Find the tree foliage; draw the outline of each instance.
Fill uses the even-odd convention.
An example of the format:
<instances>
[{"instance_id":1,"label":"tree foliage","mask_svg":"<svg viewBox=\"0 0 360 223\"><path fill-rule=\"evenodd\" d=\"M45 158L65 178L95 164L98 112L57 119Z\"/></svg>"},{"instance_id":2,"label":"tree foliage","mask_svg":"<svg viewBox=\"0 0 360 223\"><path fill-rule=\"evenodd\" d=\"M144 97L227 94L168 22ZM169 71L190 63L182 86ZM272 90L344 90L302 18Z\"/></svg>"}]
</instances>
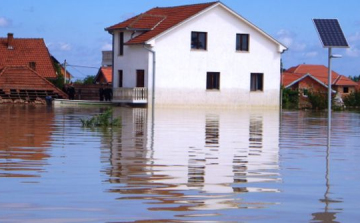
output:
<instances>
[{"instance_id":1,"label":"tree foliage","mask_svg":"<svg viewBox=\"0 0 360 223\"><path fill-rule=\"evenodd\" d=\"M349 107L356 107L360 106L360 91L356 91L354 92L353 92L348 95L344 98L344 104Z\"/></svg>"},{"instance_id":2,"label":"tree foliage","mask_svg":"<svg viewBox=\"0 0 360 223\"><path fill-rule=\"evenodd\" d=\"M298 90L294 90L290 89L282 88L282 104L283 108L288 109L296 109L298 108L299 100L299 94Z\"/></svg>"},{"instance_id":3,"label":"tree foliage","mask_svg":"<svg viewBox=\"0 0 360 223\"><path fill-rule=\"evenodd\" d=\"M356 76L349 76L350 79L356 82L359 82L360 80L360 75Z\"/></svg>"},{"instance_id":4,"label":"tree foliage","mask_svg":"<svg viewBox=\"0 0 360 223\"><path fill-rule=\"evenodd\" d=\"M312 105L312 109L321 110L326 109L328 105L328 101L327 94L326 94L319 92L309 92L308 94L308 98L311 105Z\"/></svg>"},{"instance_id":5,"label":"tree foliage","mask_svg":"<svg viewBox=\"0 0 360 223\"><path fill-rule=\"evenodd\" d=\"M55 63L54 64L55 70L57 74L57 78L55 79L50 80L50 82L54 84L57 88L62 89L63 89L64 85L64 77L61 72L61 68L59 64Z\"/></svg>"}]
</instances>

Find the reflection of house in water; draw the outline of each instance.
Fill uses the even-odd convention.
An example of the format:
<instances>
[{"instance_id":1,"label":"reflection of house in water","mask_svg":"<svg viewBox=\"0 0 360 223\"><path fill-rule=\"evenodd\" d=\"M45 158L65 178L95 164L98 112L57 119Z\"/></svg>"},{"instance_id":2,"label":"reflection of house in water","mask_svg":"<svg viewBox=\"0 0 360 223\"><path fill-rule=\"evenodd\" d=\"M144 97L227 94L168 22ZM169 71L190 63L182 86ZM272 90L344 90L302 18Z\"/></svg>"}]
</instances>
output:
<instances>
[{"instance_id":1,"label":"reflection of house in water","mask_svg":"<svg viewBox=\"0 0 360 223\"><path fill-rule=\"evenodd\" d=\"M111 176L110 182L117 183L127 183L132 184L133 176L138 173L147 172L140 167L146 164L146 154L149 152L146 150L147 136L146 126L147 120L147 108L135 108L131 109L123 108L114 112L114 116L121 117L122 123L122 128L116 132L112 138L111 146L112 145L109 155L109 159L111 166L107 173ZM140 181L143 180L139 178Z\"/></svg>"},{"instance_id":2,"label":"reflection of house in water","mask_svg":"<svg viewBox=\"0 0 360 223\"><path fill-rule=\"evenodd\" d=\"M269 183L278 181L279 118L278 111L263 111L251 112L243 110L216 110L208 111L204 110L160 109L155 109L154 122L152 124L152 114L143 109L122 109L123 131L113 136L113 140L110 158L111 166L107 171L110 176L110 182L118 183L111 192L136 195L138 199L147 199L161 201L162 204L175 204L179 207L154 207L154 210L209 210L235 208L242 206L253 207L263 207L266 202L262 201L253 204L249 202L242 204L239 193L250 192L278 192L275 183L273 188L269 188ZM266 182L267 188L261 185Z\"/></svg>"},{"instance_id":3,"label":"reflection of house in water","mask_svg":"<svg viewBox=\"0 0 360 223\"><path fill-rule=\"evenodd\" d=\"M51 123L54 121L54 112L49 112L42 106L38 107L34 106L16 106L10 105L8 106L1 106L0 122L1 122L2 131L0 131L0 177L24 177L37 176L38 172L42 171L42 166L46 164L46 159L50 157L46 149L48 145L46 143L50 141L51 133L53 131Z\"/></svg>"}]
</instances>

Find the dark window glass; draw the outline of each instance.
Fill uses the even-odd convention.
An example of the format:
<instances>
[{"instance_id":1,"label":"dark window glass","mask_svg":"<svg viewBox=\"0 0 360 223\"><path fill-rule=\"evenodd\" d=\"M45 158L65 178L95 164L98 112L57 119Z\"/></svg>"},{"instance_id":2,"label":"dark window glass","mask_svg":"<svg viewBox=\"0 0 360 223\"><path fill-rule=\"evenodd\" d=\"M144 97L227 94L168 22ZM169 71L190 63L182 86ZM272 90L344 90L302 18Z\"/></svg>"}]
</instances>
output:
<instances>
[{"instance_id":1,"label":"dark window glass","mask_svg":"<svg viewBox=\"0 0 360 223\"><path fill-rule=\"evenodd\" d=\"M343 93L349 93L349 87L344 87L343 89Z\"/></svg>"},{"instance_id":2,"label":"dark window glass","mask_svg":"<svg viewBox=\"0 0 360 223\"><path fill-rule=\"evenodd\" d=\"M201 49L206 50L207 48L207 33L205 32L192 32L191 35L191 48L194 49Z\"/></svg>"},{"instance_id":3,"label":"dark window glass","mask_svg":"<svg viewBox=\"0 0 360 223\"><path fill-rule=\"evenodd\" d=\"M122 70L118 70L118 79L119 77L118 87L121 87L119 88L123 87L123 71Z\"/></svg>"},{"instance_id":4,"label":"dark window glass","mask_svg":"<svg viewBox=\"0 0 360 223\"><path fill-rule=\"evenodd\" d=\"M145 87L145 71L143 70L136 70L137 79L136 80L136 87Z\"/></svg>"},{"instance_id":5,"label":"dark window glass","mask_svg":"<svg viewBox=\"0 0 360 223\"><path fill-rule=\"evenodd\" d=\"M29 62L29 67L33 70L35 71L36 69L36 62Z\"/></svg>"},{"instance_id":6,"label":"dark window glass","mask_svg":"<svg viewBox=\"0 0 360 223\"><path fill-rule=\"evenodd\" d=\"M124 34L125 33L121 32L119 38L119 54L121 57L124 53Z\"/></svg>"},{"instance_id":7,"label":"dark window glass","mask_svg":"<svg viewBox=\"0 0 360 223\"><path fill-rule=\"evenodd\" d=\"M261 73L251 73L251 80L250 87L251 91L263 91L263 74Z\"/></svg>"},{"instance_id":8,"label":"dark window glass","mask_svg":"<svg viewBox=\"0 0 360 223\"><path fill-rule=\"evenodd\" d=\"M215 89L219 90L220 88L220 73L218 72L208 72L207 75L207 84L206 89Z\"/></svg>"},{"instance_id":9,"label":"dark window glass","mask_svg":"<svg viewBox=\"0 0 360 223\"><path fill-rule=\"evenodd\" d=\"M237 34L236 37L236 50L239 51L249 51L249 34Z\"/></svg>"}]
</instances>

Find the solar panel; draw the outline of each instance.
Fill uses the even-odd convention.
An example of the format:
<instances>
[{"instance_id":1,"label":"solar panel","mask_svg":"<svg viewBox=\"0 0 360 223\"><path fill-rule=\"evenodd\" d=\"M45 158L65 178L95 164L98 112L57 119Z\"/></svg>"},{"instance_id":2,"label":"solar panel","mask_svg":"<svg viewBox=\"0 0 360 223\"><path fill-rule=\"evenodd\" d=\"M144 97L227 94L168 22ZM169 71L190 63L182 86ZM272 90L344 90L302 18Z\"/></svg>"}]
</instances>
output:
<instances>
[{"instance_id":1,"label":"solar panel","mask_svg":"<svg viewBox=\"0 0 360 223\"><path fill-rule=\"evenodd\" d=\"M337 19L313 19L315 25L323 45L326 48L333 48L331 47L340 48L348 48L349 46L340 26L340 25Z\"/></svg>"}]
</instances>

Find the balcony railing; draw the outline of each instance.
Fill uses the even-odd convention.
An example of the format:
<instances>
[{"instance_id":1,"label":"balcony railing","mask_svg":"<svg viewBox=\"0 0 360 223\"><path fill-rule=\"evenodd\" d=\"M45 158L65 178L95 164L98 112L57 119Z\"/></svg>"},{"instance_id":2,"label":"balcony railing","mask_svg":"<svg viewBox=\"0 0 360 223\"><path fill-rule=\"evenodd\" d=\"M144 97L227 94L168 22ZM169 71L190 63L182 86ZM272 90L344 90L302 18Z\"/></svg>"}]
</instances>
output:
<instances>
[{"instance_id":1,"label":"balcony railing","mask_svg":"<svg viewBox=\"0 0 360 223\"><path fill-rule=\"evenodd\" d=\"M119 102L132 103L147 103L148 93L148 92L147 88L115 88L113 92L113 101Z\"/></svg>"}]
</instances>

